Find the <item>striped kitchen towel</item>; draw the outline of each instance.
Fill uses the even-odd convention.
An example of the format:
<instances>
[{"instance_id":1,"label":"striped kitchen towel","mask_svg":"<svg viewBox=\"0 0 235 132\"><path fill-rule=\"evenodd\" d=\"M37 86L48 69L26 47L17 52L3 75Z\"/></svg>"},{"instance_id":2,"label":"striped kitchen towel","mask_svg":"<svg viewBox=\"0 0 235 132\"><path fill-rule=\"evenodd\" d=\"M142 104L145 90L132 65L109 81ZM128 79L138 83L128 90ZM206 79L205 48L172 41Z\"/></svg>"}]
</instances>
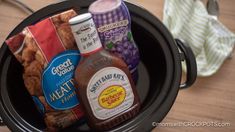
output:
<instances>
[{"instance_id":1,"label":"striped kitchen towel","mask_svg":"<svg viewBox=\"0 0 235 132\"><path fill-rule=\"evenodd\" d=\"M220 22L213 17L209 15L203 3L199 0L165 0L164 14L163 21L164 23L171 32L175 38L181 39L188 43L192 49L195 55L197 63L198 71L198 76L210 76L216 73L222 65L225 60L230 56L233 50L235 42L235 35L230 31ZM183 67L184 71L186 69L184 65Z\"/></svg>"}]
</instances>

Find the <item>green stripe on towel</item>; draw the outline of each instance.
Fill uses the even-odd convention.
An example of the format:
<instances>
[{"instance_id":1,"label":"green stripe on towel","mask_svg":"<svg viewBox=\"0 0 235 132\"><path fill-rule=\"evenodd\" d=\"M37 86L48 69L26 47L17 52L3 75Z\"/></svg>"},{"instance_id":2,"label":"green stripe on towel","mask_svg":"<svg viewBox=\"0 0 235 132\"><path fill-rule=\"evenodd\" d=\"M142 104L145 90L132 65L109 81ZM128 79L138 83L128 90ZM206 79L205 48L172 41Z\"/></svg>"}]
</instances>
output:
<instances>
[{"instance_id":1,"label":"green stripe on towel","mask_svg":"<svg viewBox=\"0 0 235 132\"><path fill-rule=\"evenodd\" d=\"M165 0L163 23L166 25L176 39L177 38L182 39L188 43L192 49L196 57L198 70L198 76L210 76L216 73L222 65L225 60L229 57L233 50L235 42L235 35L230 31L220 22L209 15L203 3L199 0ZM184 63L183 67L184 71L186 69Z\"/></svg>"}]
</instances>

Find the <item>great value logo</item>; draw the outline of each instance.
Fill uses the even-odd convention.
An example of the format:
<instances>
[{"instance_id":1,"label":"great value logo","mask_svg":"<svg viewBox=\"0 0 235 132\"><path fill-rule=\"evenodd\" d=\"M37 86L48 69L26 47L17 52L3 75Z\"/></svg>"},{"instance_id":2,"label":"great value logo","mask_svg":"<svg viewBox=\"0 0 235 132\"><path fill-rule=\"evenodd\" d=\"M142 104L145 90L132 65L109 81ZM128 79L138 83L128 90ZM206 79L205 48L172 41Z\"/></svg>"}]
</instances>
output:
<instances>
[{"instance_id":1,"label":"great value logo","mask_svg":"<svg viewBox=\"0 0 235 132\"><path fill-rule=\"evenodd\" d=\"M66 110L74 107L78 105L78 101L74 84L74 76L75 68L78 64L80 60L80 54L78 51L70 50L71 51L66 51L58 55L54 58L52 60L47 67L43 73L42 80L42 89L46 100L49 105L53 108L57 110Z\"/></svg>"},{"instance_id":2,"label":"great value logo","mask_svg":"<svg viewBox=\"0 0 235 132\"><path fill-rule=\"evenodd\" d=\"M67 59L66 61L62 63L55 67L53 67L51 71L53 75L57 75L60 76L64 75L69 72L75 69L75 68L70 59Z\"/></svg>"}]
</instances>

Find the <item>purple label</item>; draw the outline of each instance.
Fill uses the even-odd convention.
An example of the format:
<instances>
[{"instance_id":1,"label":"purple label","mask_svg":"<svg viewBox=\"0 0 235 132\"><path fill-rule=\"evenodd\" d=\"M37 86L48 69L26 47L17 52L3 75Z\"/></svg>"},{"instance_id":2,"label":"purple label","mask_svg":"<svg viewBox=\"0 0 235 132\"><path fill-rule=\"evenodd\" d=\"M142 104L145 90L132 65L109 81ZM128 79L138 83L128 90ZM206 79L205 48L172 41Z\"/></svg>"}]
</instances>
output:
<instances>
[{"instance_id":1,"label":"purple label","mask_svg":"<svg viewBox=\"0 0 235 132\"><path fill-rule=\"evenodd\" d=\"M101 41L105 48L106 49L116 54L126 62L131 72L131 73L135 72L139 62L139 52L132 35L131 28L131 22L130 15L128 9L124 3L123 1L120 6L113 10L105 13L96 13L92 12L94 21L98 30Z\"/></svg>"},{"instance_id":2,"label":"purple label","mask_svg":"<svg viewBox=\"0 0 235 132\"><path fill-rule=\"evenodd\" d=\"M112 40L113 37L115 39L116 36L120 36L126 33L128 29L126 28L128 27L121 27L119 28L115 28L115 29L104 32L104 37L105 35L106 40Z\"/></svg>"}]
</instances>

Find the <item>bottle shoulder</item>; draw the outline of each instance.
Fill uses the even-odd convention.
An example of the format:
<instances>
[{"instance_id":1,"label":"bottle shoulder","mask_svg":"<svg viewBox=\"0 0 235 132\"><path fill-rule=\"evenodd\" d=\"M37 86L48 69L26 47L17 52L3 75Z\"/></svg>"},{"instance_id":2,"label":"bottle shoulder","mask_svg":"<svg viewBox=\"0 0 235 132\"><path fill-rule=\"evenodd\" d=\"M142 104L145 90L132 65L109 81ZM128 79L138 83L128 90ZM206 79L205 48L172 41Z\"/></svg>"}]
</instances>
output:
<instances>
[{"instance_id":1,"label":"bottle shoulder","mask_svg":"<svg viewBox=\"0 0 235 132\"><path fill-rule=\"evenodd\" d=\"M84 57L81 61L80 65L79 66L87 68L92 67L97 70L102 69L102 67L120 67L124 68L126 67L127 69L127 66L125 62L114 54L111 53L105 50L101 50L101 51L91 55L87 57Z\"/></svg>"},{"instance_id":2,"label":"bottle shoulder","mask_svg":"<svg viewBox=\"0 0 235 132\"><path fill-rule=\"evenodd\" d=\"M107 51L103 50L101 51L96 53L89 56L83 58L79 64L76 70L75 77L76 75L77 80L79 80L87 83L95 73L105 68L110 67L115 67L120 69L126 73L127 74L129 74L129 70L128 67L124 61L113 54L112 54Z\"/></svg>"}]
</instances>

